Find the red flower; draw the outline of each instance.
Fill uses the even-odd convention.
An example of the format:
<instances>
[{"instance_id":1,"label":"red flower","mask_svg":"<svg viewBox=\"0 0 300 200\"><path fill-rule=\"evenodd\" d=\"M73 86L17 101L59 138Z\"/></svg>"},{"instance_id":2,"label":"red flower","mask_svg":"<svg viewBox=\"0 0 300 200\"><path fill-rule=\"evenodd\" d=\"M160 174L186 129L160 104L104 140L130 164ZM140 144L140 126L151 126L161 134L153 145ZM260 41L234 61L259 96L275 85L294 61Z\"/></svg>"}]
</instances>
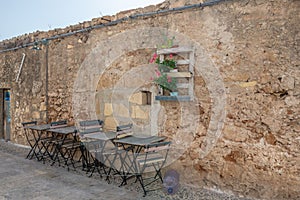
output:
<instances>
[{"instance_id":1,"label":"red flower","mask_svg":"<svg viewBox=\"0 0 300 200\"><path fill-rule=\"evenodd\" d=\"M161 76L161 72L160 71L156 69L155 71L157 76L159 76L157 77Z\"/></svg>"},{"instance_id":2,"label":"red flower","mask_svg":"<svg viewBox=\"0 0 300 200\"><path fill-rule=\"evenodd\" d=\"M169 57L171 60L173 58L173 54L170 54Z\"/></svg>"},{"instance_id":3,"label":"red flower","mask_svg":"<svg viewBox=\"0 0 300 200\"><path fill-rule=\"evenodd\" d=\"M170 84L172 82L172 78L168 76L167 79L167 80Z\"/></svg>"},{"instance_id":4,"label":"red flower","mask_svg":"<svg viewBox=\"0 0 300 200\"><path fill-rule=\"evenodd\" d=\"M150 63L153 63L157 58L157 54L155 53L154 53L150 61Z\"/></svg>"}]
</instances>

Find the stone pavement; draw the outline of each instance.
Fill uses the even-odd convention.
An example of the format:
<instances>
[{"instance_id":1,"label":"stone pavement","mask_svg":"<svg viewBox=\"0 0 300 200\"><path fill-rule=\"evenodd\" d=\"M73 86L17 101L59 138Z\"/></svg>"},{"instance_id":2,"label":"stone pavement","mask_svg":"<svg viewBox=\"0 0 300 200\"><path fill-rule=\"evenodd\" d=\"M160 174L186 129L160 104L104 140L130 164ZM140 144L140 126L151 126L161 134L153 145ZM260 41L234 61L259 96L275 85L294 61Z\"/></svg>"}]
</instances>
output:
<instances>
[{"instance_id":1,"label":"stone pavement","mask_svg":"<svg viewBox=\"0 0 300 200\"><path fill-rule=\"evenodd\" d=\"M240 198L222 193L219 193L203 189L197 190L191 190L190 188L182 187L180 189L175 195L167 195L161 190L149 193L146 197L142 197L143 194L138 183L133 182L123 187L117 187L119 181L113 181L110 185L96 174L91 178L88 177L85 172L81 171L80 169L76 171L69 171L65 168L57 166L52 166L48 163L44 164L35 160L24 159L29 149L6 142L0 140L0 200L56 200L60 199L69 200L100 200L104 199L115 200L133 200L138 199L147 200L172 199L219 200L248 200L250 199Z\"/></svg>"},{"instance_id":2,"label":"stone pavement","mask_svg":"<svg viewBox=\"0 0 300 200\"><path fill-rule=\"evenodd\" d=\"M32 160L28 160L23 157L4 152L0 150L0 195L0 199L6 200L10 199L14 200L37 199L35 200L60 199L72 200L77 199L108 199L112 200L127 199L129 200L138 198L139 194L133 191L128 192L125 188L120 188L111 184L107 184L105 181L101 181L78 174L72 173L61 167L55 167Z\"/></svg>"}]
</instances>

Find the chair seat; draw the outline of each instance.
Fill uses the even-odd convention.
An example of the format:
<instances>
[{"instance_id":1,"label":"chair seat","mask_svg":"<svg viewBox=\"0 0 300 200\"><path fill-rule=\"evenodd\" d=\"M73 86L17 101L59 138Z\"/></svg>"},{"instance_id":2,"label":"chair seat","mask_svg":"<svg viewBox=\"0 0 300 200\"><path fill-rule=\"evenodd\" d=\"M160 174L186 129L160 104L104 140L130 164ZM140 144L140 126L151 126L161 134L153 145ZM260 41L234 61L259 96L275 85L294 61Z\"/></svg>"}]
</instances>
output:
<instances>
[{"instance_id":1,"label":"chair seat","mask_svg":"<svg viewBox=\"0 0 300 200\"><path fill-rule=\"evenodd\" d=\"M62 146L60 147L65 148L76 148L81 146L81 143L79 142L74 141L76 142L70 142L62 144Z\"/></svg>"},{"instance_id":2,"label":"chair seat","mask_svg":"<svg viewBox=\"0 0 300 200\"><path fill-rule=\"evenodd\" d=\"M65 140L61 139L53 138L53 143L60 145L63 145L70 144L74 143L74 140L70 138L64 139Z\"/></svg>"},{"instance_id":3,"label":"chair seat","mask_svg":"<svg viewBox=\"0 0 300 200\"><path fill-rule=\"evenodd\" d=\"M148 155L146 160L145 157L147 155L139 156L137 157L137 161L139 165L145 165L159 162L163 162L165 159L162 155L158 154L154 154L152 155Z\"/></svg>"},{"instance_id":4,"label":"chair seat","mask_svg":"<svg viewBox=\"0 0 300 200\"><path fill-rule=\"evenodd\" d=\"M39 141L44 142L49 142L57 140L56 139L52 137L43 137L42 139L41 137Z\"/></svg>"}]
</instances>

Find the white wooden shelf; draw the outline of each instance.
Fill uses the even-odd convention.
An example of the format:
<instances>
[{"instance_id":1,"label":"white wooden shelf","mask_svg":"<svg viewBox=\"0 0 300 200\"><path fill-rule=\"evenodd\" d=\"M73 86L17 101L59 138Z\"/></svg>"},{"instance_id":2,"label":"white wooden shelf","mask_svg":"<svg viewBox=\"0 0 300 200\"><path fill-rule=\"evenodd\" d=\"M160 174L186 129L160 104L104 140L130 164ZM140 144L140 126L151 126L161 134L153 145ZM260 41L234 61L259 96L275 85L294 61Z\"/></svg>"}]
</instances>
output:
<instances>
[{"instance_id":1,"label":"white wooden shelf","mask_svg":"<svg viewBox=\"0 0 300 200\"><path fill-rule=\"evenodd\" d=\"M189 47L176 47L174 48L162 49L158 49L157 52L158 55L162 55L176 53L184 53L193 52L193 48Z\"/></svg>"},{"instance_id":2,"label":"white wooden shelf","mask_svg":"<svg viewBox=\"0 0 300 200\"><path fill-rule=\"evenodd\" d=\"M183 91L182 95L178 96L166 96L162 95L158 96L155 97L156 100L165 101L192 101L194 97L194 48L186 46L180 46L182 47L177 47L165 49L158 49L157 51L157 55L159 55L159 59L162 61L170 54L175 54L177 59L176 62L178 67L179 67L186 70L178 72L163 72L168 75L167 76L175 78L181 79L177 84L177 88L182 90ZM163 92L161 89L160 93L162 94ZM186 78L187 80L183 79ZM186 65L188 66L183 66Z\"/></svg>"},{"instance_id":3,"label":"white wooden shelf","mask_svg":"<svg viewBox=\"0 0 300 200\"><path fill-rule=\"evenodd\" d=\"M178 78L191 78L192 77L192 73L190 72L170 72L166 73L167 75L168 76Z\"/></svg>"}]
</instances>

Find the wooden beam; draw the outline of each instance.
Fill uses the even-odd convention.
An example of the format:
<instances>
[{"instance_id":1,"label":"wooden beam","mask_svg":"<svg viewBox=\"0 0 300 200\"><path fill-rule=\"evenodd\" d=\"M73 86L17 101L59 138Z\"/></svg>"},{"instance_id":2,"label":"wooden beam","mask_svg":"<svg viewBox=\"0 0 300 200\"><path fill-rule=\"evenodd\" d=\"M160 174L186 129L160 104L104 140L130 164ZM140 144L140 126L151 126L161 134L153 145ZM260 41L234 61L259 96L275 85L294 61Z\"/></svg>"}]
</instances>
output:
<instances>
[{"instance_id":1,"label":"wooden beam","mask_svg":"<svg viewBox=\"0 0 300 200\"><path fill-rule=\"evenodd\" d=\"M170 72L166 74L168 75L167 76L171 77L182 78L188 78L192 77L192 73L190 72Z\"/></svg>"}]
</instances>

